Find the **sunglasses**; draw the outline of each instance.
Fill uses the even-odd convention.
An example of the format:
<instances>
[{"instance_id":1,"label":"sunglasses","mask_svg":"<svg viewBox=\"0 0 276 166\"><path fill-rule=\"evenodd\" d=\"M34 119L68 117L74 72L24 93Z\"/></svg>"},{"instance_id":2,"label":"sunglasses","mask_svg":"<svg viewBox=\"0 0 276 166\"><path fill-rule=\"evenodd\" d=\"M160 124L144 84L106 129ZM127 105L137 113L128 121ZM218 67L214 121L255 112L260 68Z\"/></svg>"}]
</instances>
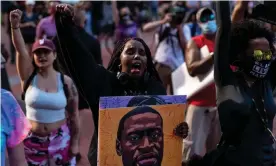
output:
<instances>
[{"instance_id":1,"label":"sunglasses","mask_svg":"<svg viewBox=\"0 0 276 166\"><path fill-rule=\"evenodd\" d=\"M258 50L254 50L253 56L255 60L259 61L268 60L268 61L273 60L273 56L272 51L266 51Z\"/></svg>"},{"instance_id":2,"label":"sunglasses","mask_svg":"<svg viewBox=\"0 0 276 166\"><path fill-rule=\"evenodd\" d=\"M211 15L206 15L201 17L200 20L200 22L205 23L209 21L211 21L215 20L215 15L213 14L209 14Z\"/></svg>"}]
</instances>

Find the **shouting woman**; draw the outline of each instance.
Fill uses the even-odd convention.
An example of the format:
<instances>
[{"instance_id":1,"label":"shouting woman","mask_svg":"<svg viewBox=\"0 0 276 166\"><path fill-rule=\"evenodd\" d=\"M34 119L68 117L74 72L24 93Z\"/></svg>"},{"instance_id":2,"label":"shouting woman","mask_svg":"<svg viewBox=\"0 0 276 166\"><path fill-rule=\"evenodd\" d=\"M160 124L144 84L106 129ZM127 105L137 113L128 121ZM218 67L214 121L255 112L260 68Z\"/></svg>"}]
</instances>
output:
<instances>
[{"instance_id":1,"label":"shouting woman","mask_svg":"<svg viewBox=\"0 0 276 166\"><path fill-rule=\"evenodd\" d=\"M166 95L165 87L163 87L158 74L154 67L149 48L141 38L128 38L118 43L114 50L107 69L102 66L98 65L82 43L79 38L77 29L73 23L72 18L74 11L72 6L63 4L57 6L56 23L59 42L65 61L74 81L75 81L80 93L85 96L93 112L95 127L95 131L90 147L89 158L91 165L97 165L97 139L99 98L102 96L126 96L149 95ZM176 134L183 138L187 137L187 125L184 124L177 127L182 129ZM84 55L89 55L91 56L82 56Z\"/></svg>"},{"instance_id":2,"label":"shouting woman","mask_svg":"<svg viewBox=\"0 0 276 166\"><path fill-rule=\"evenodd\" d=\"M25 98L26 110L26 115L32 126L31 131L24 141L26 159L29 165L51 165L54 163L57 165L66 165L64 164L75 165L74 157L79 151L78 145L79 129L78 96L77 91L73 82L69 77L64 75L57 71L54 67L56 56L55 47L52 41L45 39L39 40L35 42L32 48L33 56L29 56L19 27L22 14L21 10L15 10L10 13L10 17L12 33L12 40L17 52L17 69L23 89L23 97ZM66 119L66 113L68 115L69 129L68 127Z\"/></svg>"}]
</instances>

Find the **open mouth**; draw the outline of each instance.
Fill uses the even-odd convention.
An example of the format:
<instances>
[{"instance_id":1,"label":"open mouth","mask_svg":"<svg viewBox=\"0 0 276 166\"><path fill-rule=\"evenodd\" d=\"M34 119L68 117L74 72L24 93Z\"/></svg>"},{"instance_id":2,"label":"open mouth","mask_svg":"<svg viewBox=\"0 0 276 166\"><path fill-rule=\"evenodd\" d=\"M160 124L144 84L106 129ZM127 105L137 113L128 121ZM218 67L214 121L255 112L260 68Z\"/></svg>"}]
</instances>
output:
<instances>
[{"instance_id":1,"label":"open mouth","mask_svg":"<svg viewBox=\"0 0 276 166\"><path fill-rule=\"evenodd\" d=\"M152 153L148 153L140 155L137 159L139 166L152 166L156 164L157 162L157 157L155 153L151 152Z\"/></svg>"},{"instance_id":2,"label":"open mouth","mask_svg":"<svg viewBox=\"0 0 276 166\"><path fill-rule=\"evenodd\" d=\"M44 63L48 61L47 60L41 59L39 61L40 63Z\"/></svg>"},{"instance_id":3,"label":"open mouth","mask_svg":"<svg viewBox=\"0 0 276 166\"><path fill-rule=\"evenodd\" d=\"M132 62L131 69L131 73L140 73L141 69L141 65L142 67L141 63L137 62L133 63Z\"/></svg>"}]
</instances>

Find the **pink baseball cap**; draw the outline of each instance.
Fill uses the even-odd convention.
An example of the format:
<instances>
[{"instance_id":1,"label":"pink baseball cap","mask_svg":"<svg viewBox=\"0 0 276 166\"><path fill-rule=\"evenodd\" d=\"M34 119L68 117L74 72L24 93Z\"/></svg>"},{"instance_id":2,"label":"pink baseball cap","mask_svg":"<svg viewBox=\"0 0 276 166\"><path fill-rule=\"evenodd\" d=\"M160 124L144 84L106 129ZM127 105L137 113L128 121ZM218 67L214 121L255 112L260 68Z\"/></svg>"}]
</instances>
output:
<instances>
[{"instance_id":1,"label":"pink baseball cap","mask_svg":"<svg viewBox=\"0 0 276 166\"><path fill-rule=\"evenodd\" d=\"M54 44L51 40L47 39L42 39L35 41L35 42L32 47L32 52L34 52L39 49L42 48L47 49L51 51L55 51L56 49Z\"/></svg>"}]
</instances>

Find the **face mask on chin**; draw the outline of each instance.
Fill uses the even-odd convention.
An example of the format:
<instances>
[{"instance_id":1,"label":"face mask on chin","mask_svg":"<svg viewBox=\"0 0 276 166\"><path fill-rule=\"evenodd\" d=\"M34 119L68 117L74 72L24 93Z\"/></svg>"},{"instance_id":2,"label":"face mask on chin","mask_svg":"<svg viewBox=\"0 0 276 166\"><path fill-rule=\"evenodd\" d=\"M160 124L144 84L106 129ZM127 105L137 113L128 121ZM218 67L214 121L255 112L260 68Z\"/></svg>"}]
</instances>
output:
<instances>
[{"instance_id":1,"label":"face mask on chin","mask_svg":"<svg viewBox=\"0 0 276 166\"><path fill-rule=\"evenodd\" d=\"M131 20L131 16L128 14L123 15L121 16L121 20L124 22L126 22L130 20Z\"/></svg>"},{"instance_id":2,"label":"face mask on chin","mask_svg":"<svg viewBox=\"0 0 276 166\"><path fill-rule=\"evenodd\" d=\"M215 20L211 21L206 22L208 23L201 23L200 26L202 30L202 33L205 34L209 35L212 34L216 33L217 29L217 25Z\"/></svg>"},{"instance_id":3,"label":"face mask on chin","mask_svg":"<svg viewBox=\"0 0 276 166\"><path fill-rule=\"evenodd\" d=\"M252 58L248 59L246 59L245 63L242 68L244 69L244 71L247 75L257 79L261 79L265 78L265 77L267 74L269 70L271 63L271 61L257 61Z\"/></svg>"}]
</instances>

